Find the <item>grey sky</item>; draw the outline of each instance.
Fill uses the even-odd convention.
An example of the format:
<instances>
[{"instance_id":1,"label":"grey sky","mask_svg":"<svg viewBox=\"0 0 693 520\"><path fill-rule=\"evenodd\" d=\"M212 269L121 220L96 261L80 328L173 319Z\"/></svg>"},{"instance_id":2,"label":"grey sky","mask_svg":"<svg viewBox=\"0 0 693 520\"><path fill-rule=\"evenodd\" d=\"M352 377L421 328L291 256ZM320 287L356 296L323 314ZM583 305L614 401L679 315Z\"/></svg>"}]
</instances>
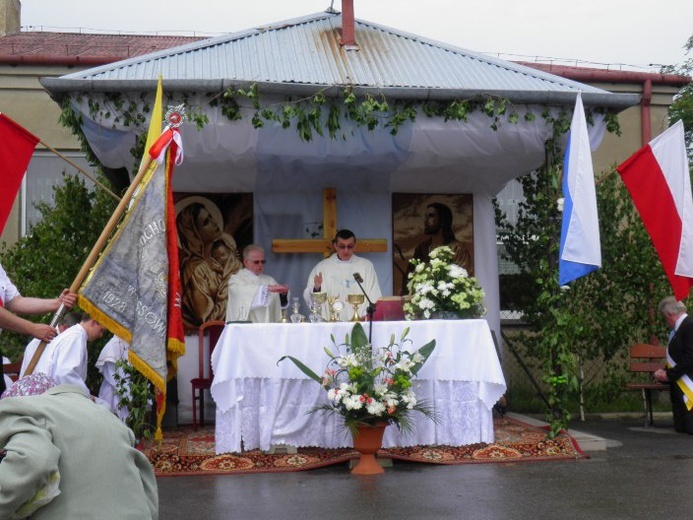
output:
<instances>
[{"instance_id":1,"label":"grey sky","mask_svg":"<svg viewBox=\"0 0 693 520\"><path fill-rule=\"evenodd\" d=\"M583 0L579 2L561 2L554 0L528 0L521 2L501 0L354 0L356 17L471 50L488 53L515 60L556 58L563 64L590 66L594 64L624 64L641 68L653 64L677 64L686 58L682 47L693 33L693 0L660 0L655 3L636 0ZM333 0L165 0L121 0L117 2L100 0L22 0L22 25L24 29L71 30L122 32L156 32L170 34L216 34L232 32L324 11ZM341 11L341 0L334 0L334 8Z\"/></svg>"}]
</instances>

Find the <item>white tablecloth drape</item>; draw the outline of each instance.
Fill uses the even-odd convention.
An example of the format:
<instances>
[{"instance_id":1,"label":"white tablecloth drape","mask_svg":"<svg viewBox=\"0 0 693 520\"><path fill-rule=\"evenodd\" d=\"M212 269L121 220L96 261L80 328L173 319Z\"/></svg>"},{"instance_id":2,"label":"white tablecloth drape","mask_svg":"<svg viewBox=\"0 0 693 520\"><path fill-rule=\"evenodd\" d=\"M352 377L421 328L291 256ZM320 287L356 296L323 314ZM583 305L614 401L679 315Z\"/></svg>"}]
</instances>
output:
<instances>
[{"instance_id":1,"label":"white tablecloth drape","mask_svg":"<svg viewBox=\"0 0 693 520\"><path fill-rule=\"evenodd\" d=\"M213 353L214 382L210 391L217 405L216 428L216 452L221 453L260 448L267 451L272 445L315 446L330 448L351 446L351 439L339 416L307 412L318 403L326 402L325 391L314 381L308 378L289 360L277 363L283 355L295 356L320 375L328 360L323 347L332 347L331 334L340 344L353 327L352 323L298 324L227 324ZM372 342L375 346L386 346L392 333L397 339L406 327L410 327L411 351L434 339L437 346L415 380L416 399L429 401L440 417L440 422L436 424L417 412L410 414L414 427L411 433L401 432L393 426L386 429L383 446L444 445L460 445L493 441L492 407L505 391L506 385L488 326L484 320L429 320L406 322L377 322L373 323ZM363 323L367 334L369 324Z\"/></svg>"}]
</instances>

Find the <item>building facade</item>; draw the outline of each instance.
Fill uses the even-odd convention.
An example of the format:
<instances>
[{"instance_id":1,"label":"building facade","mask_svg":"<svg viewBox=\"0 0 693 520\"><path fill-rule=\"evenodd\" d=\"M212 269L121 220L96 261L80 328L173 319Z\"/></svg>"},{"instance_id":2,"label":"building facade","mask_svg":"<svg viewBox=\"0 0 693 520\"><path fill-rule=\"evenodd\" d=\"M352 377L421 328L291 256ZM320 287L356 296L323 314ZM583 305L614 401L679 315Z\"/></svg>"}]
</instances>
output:
<instances>
[{"instance_id":1,"label":"building facade","mask_svg":"<svg viewBox=\"0 0 693 520\"><path fill-rule=\"evenodd\" d=\"M21 32L21 8L19 0L0 0L0 110L49 145L94 175L94 168L86 162L79 143L59 121L61 110L39 82L39 78L55 77L200 40L196 37L38 32ZM596 173L607 171L668 127L667 110L674 96L691 79L683 76L563 66L523 62L529 67L616 93L638 94L641 98L640 104L627 109L619 114L622 135L607 134L593 157ZM60 179L62 173L76 174L77 170L39 144L28 169L26 177L7 224L0 238L0 242L11 244L25 234L38 217L34 208L36 202L52 200L52 188ZM497 199L512 219L514 208L521 197L516 182L510 182Z\"/></svg>"}]
</instances>

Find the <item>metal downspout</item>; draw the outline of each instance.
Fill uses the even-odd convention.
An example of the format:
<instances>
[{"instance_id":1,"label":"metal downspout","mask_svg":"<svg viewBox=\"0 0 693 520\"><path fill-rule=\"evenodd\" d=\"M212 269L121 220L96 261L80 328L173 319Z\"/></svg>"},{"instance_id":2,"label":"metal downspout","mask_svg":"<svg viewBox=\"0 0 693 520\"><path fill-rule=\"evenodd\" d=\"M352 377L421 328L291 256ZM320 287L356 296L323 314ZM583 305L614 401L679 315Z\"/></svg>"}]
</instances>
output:
<instances>
[{"instance_id":1,"label":"metal downspout","mask_svg":"<svg viewBox=\"0 0 693 520\"><path fill-rule=\"evenodd\" d=\"M651 120L652 81L650 79L646 79L643 84L643 95L641 103L641 134L642 146L646 145L652 139Z\"/></svg>"}]
</instances>

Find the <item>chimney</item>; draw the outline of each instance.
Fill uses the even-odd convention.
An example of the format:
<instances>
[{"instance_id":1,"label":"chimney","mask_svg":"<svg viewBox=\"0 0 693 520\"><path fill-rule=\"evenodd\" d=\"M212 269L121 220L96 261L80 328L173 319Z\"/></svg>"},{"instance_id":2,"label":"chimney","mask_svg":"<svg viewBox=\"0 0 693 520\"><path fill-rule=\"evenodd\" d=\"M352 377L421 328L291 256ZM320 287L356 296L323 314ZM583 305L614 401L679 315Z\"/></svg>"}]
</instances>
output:
<instances>
[{"instance_id":1,"label":"chimney","mask_svg":"<svg viewBox=\"0 0 693 520\"><path fill-rule=\"evenodd\" d=\"M353 0L342 0L342 39L341 44L346 48L356 48L355 33L355 25Z\"/></svg>"},{"instance_id":2,"label":"chimney","mask_svg":"<svg viewBox=\"0 0 693 520\"><path fill-rule=\"evenodd\" d=\"M20 32L21 27L20 24L20 15L21 7L20 0L0 0L0 36L6 36L15 34Z\"/></svg>"}]
</instances>

